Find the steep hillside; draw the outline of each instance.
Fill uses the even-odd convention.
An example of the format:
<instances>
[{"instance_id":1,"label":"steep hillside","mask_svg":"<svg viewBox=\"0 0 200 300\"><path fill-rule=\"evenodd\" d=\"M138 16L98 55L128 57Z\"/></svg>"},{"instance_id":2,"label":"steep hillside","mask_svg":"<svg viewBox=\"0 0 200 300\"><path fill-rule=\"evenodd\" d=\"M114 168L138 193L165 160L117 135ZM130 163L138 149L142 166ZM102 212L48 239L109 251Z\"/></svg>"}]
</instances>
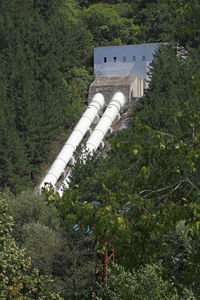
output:
<instances>
[{"instance_id":1,"label":"steep hillside","mask_svg":"<svg viewBox=\"0 0 200 300\"><path fill-rule=\"evenodd\" d=\"M199 61L200 39L199 35L200 5L199 0L117 1L60 1L33 1L24 1L20 6L11 0L8 6L6 1L1 2L0 57L1 64L0 79L0 120L0 176L1 196L0 234L5 247L1 247L1 256L7 258L0 261L2 299L25 297L47 300L52 290L56 292L53 299L60 299L59 292L64 299L91 299L93 291L97 288L94 275L97 254L103 254L106 248L115 247L115 265L106 283L98 286L99 295L92 296L97 299L200 299L199 279L200 275L199 259L200 253L199 240L200 208L199 204L200 126L200 74ZM94 45L115 45L169 40L170 44L159 49L152 65L150 85L144 96L131 113L132 121L128 128L114 133L109 139L110 148L105 157L97 155L86 164L76 163L70 188L60 197L50 191L42 195L37 195L30 190L18 193L36 181L39 166L48 155L51 143L63 130L71 128L87 100L87 87L92 78L92 54ZM30 261L26 261L20 249L25 247L32 260L32 268L38 269L31 273ZM51 275L54 281L46 285L39 275ZM15 224L12 230L9 214L13 216ZM14 196L6 187L19 194ZM30 275L35 274L31 283ZM5 201L9 207L6 211Z\"/></svg>"}]
</instances>

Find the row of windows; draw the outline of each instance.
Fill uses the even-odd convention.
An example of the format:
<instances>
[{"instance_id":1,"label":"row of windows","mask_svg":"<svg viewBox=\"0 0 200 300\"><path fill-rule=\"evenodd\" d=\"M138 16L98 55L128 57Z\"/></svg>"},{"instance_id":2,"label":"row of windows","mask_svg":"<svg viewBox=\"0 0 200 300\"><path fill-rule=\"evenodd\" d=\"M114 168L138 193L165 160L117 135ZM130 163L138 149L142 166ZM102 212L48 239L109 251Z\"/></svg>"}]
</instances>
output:
<instances>
[{"instance_id":1,"label":"row of windows","mask_svg":"<svg viewBox=\"0 0 200 300\"><path fill-rule=\"evenodd\" d=\"M136 62L134 61L136 61L136 56L132 56L132 61ZM113 57L113 62L117 62L117 57ZM143 54L142 59L142 61L146 61L146 58ZM104 57L104 62L105 64L108 60L107 57ZM123 56L123 62L126 62L126 56Z\"/></svg>"}]
</instances>

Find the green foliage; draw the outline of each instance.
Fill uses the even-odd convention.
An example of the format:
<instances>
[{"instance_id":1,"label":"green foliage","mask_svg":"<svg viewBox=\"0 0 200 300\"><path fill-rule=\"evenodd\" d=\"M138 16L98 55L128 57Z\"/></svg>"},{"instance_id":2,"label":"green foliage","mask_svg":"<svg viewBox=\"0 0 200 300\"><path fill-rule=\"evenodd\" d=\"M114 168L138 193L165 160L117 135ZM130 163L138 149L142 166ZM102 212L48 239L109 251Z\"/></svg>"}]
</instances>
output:
<instances>
[{"instance_id":1,"label":"green foliage","mask_svg":"<svg viewBox=\"0 0 200 300\"><path fill-rule=\"evenodd\" d=\"M108 4L99 3L90 6L89 8L85 9L81 12L81 17L86 23L90 29L93 35L96 46L115 45L135 43L137 42L137 35L140 28L134 24L132 19L126 17L122 12L126 11L121 7L115 7Z\"/></svg>"},{"instance_id":2,"label":"green foliage","mask_svg":"<svg viewBox=\"0 0 200 300\"><path fill-rule=\"evenodd\" d=\"M166 3L168 7L168 9L172 17L172 21L174 24L175 30L172 31L172 35L174 38L174 40L178 41L181 45L186 46L190 46L195 48L199 47L199 41L200 43L199 34L199 30L200 14L199 12L200 4L198 0L188 0L190 1L182 0L178 1L170 0L166 0Z\"/></svg>"},{"instance_id":3,"label":"green foliage","mask_svg":"<svg viewBox=\"0 0 200 300\"><path fill-rule=\"evenodd\" d=\"M115 264L109 272L108 283L102 287L103 298L99 297L95 299L103 299L116 300L120 299L125 300L136 300L143 299L148 300L152 299L156 300L165 299L169 299L178 300L179 298L173 283L163 280L162 277L164 271L161 264L148 265L141 267L137 270L134 269L130 271L125 270L122 266Z\"/></svg>"},{"instance_id":4,"label":"green foliage","mask_svg":"<svg viewBox=\"0 0 200 300\"><path fill-rule=\"evenodd\" d=\"M65 252L63 251L62 259L59 263L60 265L60 269L63 273L62 277L63 279L63 286L64 294L65 299L91 299L92 291L95 284L95 279L94 275L95 265L96 252L94 250L94 236L90 235L84 232L73 232L72 230L67 232L66 237L65 248Z\"/></svg>"},{"instance_id":5,"label":"green foliage","mask_svg":"<svg viewBox=\"0 0 200 300\"><path fill-rule=\"evenodd\" d=\"M120 0L94 1L81 0L77 1L23 1L20 5L13 0L9 4L4 0L0 4L0 92L0 191L9 186L16 194L27 184L34 185L40 164L46 158L56 136L63 132L63 128L71 128L78 118L86 103L88 86L92 80L91 70L93 46L117 45L146 42L170 41L184 47L162 46L156 54L150 70L151 81L148 89L132 114L134 120L129 129L112 136L110 140L112 150L103 158L96 155L86 164L77 163L73 171L71 186L62 197L48 193L44 196L38 196L28 191L16 196L4 194L9 207L9 213L14 216L15 224L11 233L11 220L6 214L4 202L1 206L1 223L0 270L2 299L59 299L58 295L53 295L49 290L60 291L64 299L91 299L95 258L94 248L103 254L102 241L105 247L115 246L116 259L122 266L116 266L110 275L109 284L101 288L108 299L193 299L200 296L199 280L200 275L199 258L200 253L199 240L200 212L199 205L200 124L199 105L200 101L199 44L199 1L172 0L142 1L124 1ZM20 247L26 247L28 255L32 257L32 265L40 271L32 270L30 261ZM72 229L75 224L79 224L79 231L74 233ZM89 237L86 232L87 226L94 231ZM54 282L50 282L47 274L53 274Z\"/></svg>"},{"instance_id":6,"label":"green foliage","mask_svg":"<svg viewBox=\"0 0 200 300\"><path fill-rule=\"evenodd\" d=\"M40 223L26 223L22 228L22 238L24 247L26 248L32 260L32 264L39 267L43 274L53 274L53 265L55 262L55 258L58 254L61 247L62 241L58 233L54 231L50 228Z\"/></svg>"},{"instance_id":7,"label":"green foliage","mask_svg":"<svg viewBox=\"0 0 200 300\"><path fill-rule=\"evenodd\" d=\"M180 43L181 46L189 45L196 48L199 44L199 30L198 32L199 24L199 0L181 1L167 0L141 1L119 0L112 0L100 1L102 0L89 1L83 0L85 1L78 1L81 6L89 9L93 7L102 7L106 8L111 7L114 12L116 10L120 12L120 16L127 18L128 22L132 23L136 26L134 30L139 29L134 33L135 39L131 41L129 37L127 40L127 34L122 41L126 43L151 42L169 42L171 41L175 44ZM107 22L102 16L102 23L95 23L95 25L106 26ZM96 41L99 46L101 41ZM90 21L88 18L88 24L90 27ZM105 38L101 40L105 43ZM126 20L126 25L130 26L127 22ZM92 29L92 32L98 33ZM124 10L127 13L124 15Z\"/></svg>"},{"instance_id":8,"label":"green foliage","mask_svg":"<svg viewBox=\"0 0 200 300\"><path fill-rule=\"evenodd\" d=\"M40 223L50 228L55 230L59 230L60 226L60 222L56 208L52 206L48 206L45 202L44 196L35 194L30 190L22 192L17 196L10 194L4 193L4 197L8 203L8 207L10 214L14 217L16 230L15 235L17 235L23 225L30 223Z\"/></svg>"},{"instance_id":9,"label":"green foliage","mask_svg":"<svg viewBox=\"0 0 200 300\"><path fill-rule=\"evenodd\" d=\"M0 154L0 191L8 186L10 186L15 193L24 187L24 183L27 179L28 175L27 159L25 153L25 148L19 137L19 133L17 132L13 117L9 110L7 113L5 106L3 103L0 107L0 117L1 121L0 134L0 143L1 147ZM4 97L3 102L6 101Z\"/></svg>"},{"instance_id":10,"label":"green foliage","mask_svg":"<svg viewBox=\"0 0 200 300\"><path fill-rule=\"evenodd\" d=\"M51 286L55 292L59 292L65 299L88 299L94 283L94 278L93 273L95 261L94 241L94 237L81 232L75 233L70 229L62 226L57 210L51 203L47 203L44 196L36 194L29 190L23 192L17 196L4 192L3 197L8 204L9 213L12 214L15 222L12 234L15 238L17 242L21 247L26 248L27 255L31 257L31 263L33 267L38 269L43 276L51 275L53 279Z\"/></svg>"},{"instance_id":11,"label":"green foliage","mask_svg":"<svg viewBox=\"0 0 200 300\"><path fill-rule=\"evenodd\" d=\"M166 270L167 268L170 276L175 283L179 290L183 290L183 299L186 296L184 291L185 287L183 283L185 274L185 267L191 259L191 255L193 251L192 244L192 240L190 236L191 230L190 225L185 225L185 221L181 220L182 221L177 222L175 233L169 232L157 239L157 245L161 244L160 257L162 259L162 263Z\"/></svg>"},{"instance_id":12,"label":"green foliage","mask_svg":"<svg viewBox=\"0 0 200 300\"><path fill-rule=\"evenodd\" d=\"M93 77L94 76L90 75L84 67L73 67L68 73L68 77L72 78L69 85L65 82L67 90L68 88L69 101L66 106L66 117L65 121L66 127L72 128L80 116L82 111L83 111L84 107L87 102L88 91L88 87Z\"/></svg>"},{"instance_id":13,"label":"green foliage","mask_svg":"<svg viewBox=\"0 0 200 300\"><path fill-rule=\"evenodd\" d=\"M37 269L31 270L31 262L30 258L27 258L25 250L18 247L13 237L11 236L12 232L13 222L12 218L7 213L7 206L2 198L0 201L0 295L2 300L11 299L62 299L59 295L49 290L49 284L52 284L52 279L48 276L43 276L39 275L39 271Z\"/></svg>"},{"instance_id":14,"label":"green foliage","mask_svg":"<svg viewBox=\"0 0 200 300\"><path fill-rule=\"evenodd\" d=\"M198 167L200 162L199 141L200 120L199 115L198 70L197 51L189 51L187 57L178 55L175 49L170 46L162 46L156 55L152 68L152 80L145 95L133 113L134 121L128 130L119 132L110 139L112 149L105 158L101 158L97 155L85 164L77 164L73 171L71 186L60 200L55 198L56 205L67 227L77 224L83 230L88 226L96 228L93 233L96 238L96 250L102 251L102 241L108 248L114 245L117 255L117 262L126 267L139 267L145 264L152 264L162 260L166 280L172 281L178 290L179 296L185 299L191 295L198 297L199 293L198 281L199 267L197 260L199 253L199 240L198 236L199 220L199 174Z\"/></svg>"},{"instance_id":15,"label":"green foliage","mask_svg":"<svg viewBox=\"0 0 200 300\"><path fill-rule=\"evenodd\" d=\"M140 31L138 37L140 42L168 42L172 41L172 35L174 31L174 24L173 19L170 12L169 7L166 1L159 0L157 1L134 1L132 4L132 10L134 13L133 17L134 17L136 24L140 26Z\"/></svg>"},{"instance_id":16,"label":"green foliage","mask_svg":"<svg viewBox=\"0 0 200 300\"><path fill-rule=\"evenodd\" d=\"M39 166L47 156L57 135L63 132L63 128L71 126L75 119L74 112L68 112L69 105L73 103L73 111L77 110L77 117L83 107L82 103L86 100L86 91L91 79L84 67L91 56L93 47L91 35L84 24L76 14L76 6L73 0L65 5L65 1L49 1L48 5L44 0L34 1L23 1L20 6L13 0L8 6L6 1L1 1L0 8L0 40L1 48L0 61L1 65L0 78L0 113L2 122L1 127L1 137L0 141L1 149L0 189L10 187L13 192L18 192L26 184L35 185L37 178ZM76 82L80 81L80 87Z\"/></svg>"},{"instance_id":17,"label":"green foliage","mask_svg":"<svg viewBox=\"0 0 200 300\"><path fill-rule=\"evenodd\" d=\"M193 74L196 74L197 79L199 76L199 68L197 60L198 54L198 50L188 51L188 55L180 49L176 50L170 46L163 46L157 53L151 67L150 72L152 79L149 85L148 93L143 98L140 102L136 110L137 117L143 122L154 129L161 130L169 134L177 136L185 134L185 137L191 135L193 130L193 119L198 118L197 113L199 109L199 95L195 92L194 87ZM187 122L183 121L187 118Z\"/></svg>"},{"instance_id":18,"label":"green foliage","mask_svg":"<svg viewBox=\"0 0 200 300\"><path fill-rule=\"evenodd\" d=\"M0 5L1 12L0 17L0 61L1 65L0 78L0 113L2 122L0 143L1 147L0 158L1 163L0 172L0 190L8 186L17 194L26 184L34 185L38 179L39 165L47 158L55 137L59 140L59 135L64 129L72 126L82 111L84 102L86 102L88 85L93 78L88 74L92 72L92 53L94 45L117 45L146 42L171 41L175 44L197 48L199 44L198 30L199 26L199 1L174 1L170 0L144 1L124 1L120 0L96 1L68 1L60 0L47 2L42 0L34 1L23 1L20 6L13 0L8 7L7 2L3 0ZM166 59L163 55L160 63L168 64L168 70L162 69L163 75L158 72L158 77L154 79L163 78L166 86L160 86L155 96L165 101L162 90L166 89L167 81L165 77L166 73L173 69L170 75L174 77L174 87L170 87L169 97L174 99L174 106L178 97L183 97L184 101L190 90L192 72L195 65L176 61L175 57L168 52ZM176 89L176 80L184 82L188 89ZM156 121L170 124L172 118L167 116L162 120ZM162 110L157 114L156 119L161 118ZM177 71L181 65L182 63L182 72ZM167 112L170 116L172 107ZM191 105L187 103L189 112ZM181 95L181 90L187 91ZM149 100L147 95L145 101ZM183 100L182 105L186 106Z\"/></svg>"}]
</instances>

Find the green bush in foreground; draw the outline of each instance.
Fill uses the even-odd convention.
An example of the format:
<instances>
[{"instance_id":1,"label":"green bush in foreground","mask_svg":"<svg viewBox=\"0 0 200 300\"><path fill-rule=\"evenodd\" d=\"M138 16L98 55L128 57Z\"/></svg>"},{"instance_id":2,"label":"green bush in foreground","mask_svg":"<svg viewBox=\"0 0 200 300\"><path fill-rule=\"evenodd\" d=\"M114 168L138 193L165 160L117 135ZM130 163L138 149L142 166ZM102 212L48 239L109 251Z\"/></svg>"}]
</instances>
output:
<instances>
[{"instance_id":1,"label":"green bush in foreground","mask_svg":"<svg viewBox=\"0 0 200 300\"><path fill-rule=\"evenodd\" d=\"M162 279L162 272L163 270L161 264L152 264L141 267L137 270L127 271L122 266L118 265L114 265L111 272L109 272L108 284L102 288L102 293L106 299L115 300L121 299L126 300L148 300L152 299L155 300L166 299L177 300L178 296L177 292L174 286L170 281L166 281ZM96 297L96 299L102 299L102 298Z\"/></svg>"},{"instance_id":2,"label":"green bush in foreground","mask_svg":"<svg viewBox=\"0 0 200 300\"><path fill-rule=\"evenodd\" d=\"M52 279L48 276L40 276L37 269L31 270L31 261L29 257L27 259L25 249L20 249L17 245L15 241L11 236L12 229L13 225L12 217L7 215L7 206L4 200L0 199L0 298L3 300L12 299L21 299L19 300L32 299L43 300L47 299L53 300L62 299L59 295L49 290Z\"/></svg>"}]
</instances>

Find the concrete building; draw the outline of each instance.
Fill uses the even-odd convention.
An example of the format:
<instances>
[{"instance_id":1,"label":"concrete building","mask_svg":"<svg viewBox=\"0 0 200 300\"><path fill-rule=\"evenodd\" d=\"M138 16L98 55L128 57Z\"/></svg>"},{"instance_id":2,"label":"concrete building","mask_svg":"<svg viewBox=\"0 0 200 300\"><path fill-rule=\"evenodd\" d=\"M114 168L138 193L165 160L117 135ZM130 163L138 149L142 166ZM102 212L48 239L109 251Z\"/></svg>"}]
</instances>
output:
<instances>
[{"instance_id":1,"label":"concrete building","mask_svg":"<svg viewBox=\"0 0 200 300\"><path fill-rule=\"evenodd\" d=\"M121 46L117 46L99 47L94 49L94 72L97 77L116 77L137 76L142 78L148 81L148 74L149 64L152 62L155 51L159 44L157 43L152 43L148 44L131 45Z\"/></svg>"},{"instance_id":2,"label":"concrete building","mask_svg":"<svg viewBox=\"0 0 200 300\"><path fill-rule=\"evenodd\" d=\"M128 101L132 101L136 98L143 97L144 89L148 87L149 75L148 77L149 66L153 59L153 55L156 49L160 45L157 43L152 43L148 44L131 45L121 46L117 46L99 47L94 49L94 71L96 78L94 82L90 85L89 92L89 103L95 94L99 92L103 94L107 104L109 102L115 92L122 91L126 97Z\"/></svg>"},{"instance_id":3,"label":"concrete building","mask_svg":"<svg viewBox=\"0 0 200 300\"><path fill-rule=\"evenodd\" d=\"M102 93L104 97L106 105L107 104L108 104L113 95L117 92L122 92L125 96L128 101L134 101L134 99L143 96L144 87L143 86L143 79L137 76L128 76L124 77L98 77L94 80L90 86L89 91L89 104L96 93Z\"/></svg>"}]
</instances>

